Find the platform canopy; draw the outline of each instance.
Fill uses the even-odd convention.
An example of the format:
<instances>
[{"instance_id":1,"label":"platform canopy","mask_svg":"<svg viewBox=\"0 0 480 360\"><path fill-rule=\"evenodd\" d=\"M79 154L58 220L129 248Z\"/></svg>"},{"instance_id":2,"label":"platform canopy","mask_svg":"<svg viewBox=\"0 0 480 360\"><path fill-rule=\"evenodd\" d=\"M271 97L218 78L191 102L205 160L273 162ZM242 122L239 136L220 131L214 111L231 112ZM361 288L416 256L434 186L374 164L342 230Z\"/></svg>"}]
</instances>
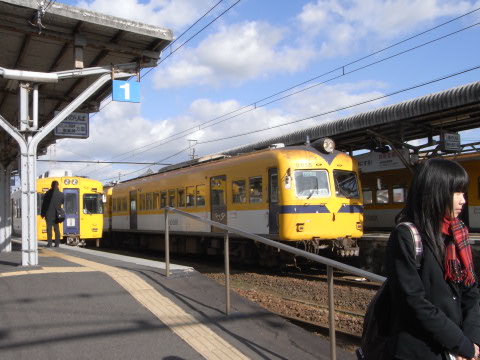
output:
<instances>
[{"instance_id":1,"label":"platform canopy","mask_svg":"<svg viewBox=\"0 0 480 360\"><path fill-rule=\"evenodd\" d=\"M32 0L0 0L0 68L48 73L137 62L139 69L156 65L162 51L172 40L173 36L171 30L106 15L54 2L44 12L39 6L40 1ZM63 109L95 80L90 77L73 77L53 83L44 83L39 87L38 114L39 129L53 117L55 112ZM18 128L19 114L19 81L0 77L0 115L13 125ZM98 112L102 100L111 94L111 83L108 82L98 90L82 105L75 112ZM16 158L18 151L18 145L8 134L0 130L0 162L7 163ZM49 134L39 145L38 153L45 152L47 147L55 141L53 134Z\"/></svg>"},{"instance_id":2,"label":"platform canopy","mask_svg":"<svg viewBox=\"0 0 480 360\"><path fill-rule=\"evenodd\" d=\"M368 149L373 150L378 150L387 145L395 147L409 147L416 152L435 144L432 138L449 133L455 133L480 127L480 82L474 82L392 105L387 106L343 118L322 122L318 125L295 132L272 138L259 142L221 152L225 155L234 155L269 147L273 144L297 145L304 144L308 138L311 142L323 137L330 137L334 139L338 150L351 151ZM427 138L425 144L416 147L410 146L407 141Z\"/></svg>"}]
</instances>

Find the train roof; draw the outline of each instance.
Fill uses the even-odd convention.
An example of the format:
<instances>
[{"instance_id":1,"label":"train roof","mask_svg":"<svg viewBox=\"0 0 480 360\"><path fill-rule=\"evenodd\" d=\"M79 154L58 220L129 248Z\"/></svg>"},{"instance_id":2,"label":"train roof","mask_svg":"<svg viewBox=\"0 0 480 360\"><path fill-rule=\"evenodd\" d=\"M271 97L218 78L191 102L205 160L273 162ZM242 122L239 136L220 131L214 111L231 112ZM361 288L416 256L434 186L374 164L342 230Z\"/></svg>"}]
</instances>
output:
<instances>
[{"instance_id":1,"label":"train roof","mask_svg":"<svg viewBox=\"0 0 480 360\"><path fill-rule=\"evenodd\" d=\"M319 151L312 146L308 145L296 146L292 146L286 147L282 144L273 144L268 148L259 150L255 152L245 153L239 153L234 156L230 155L220 154L210 155L186 161L180 163L167 166L160 169L155 173L148 174L140 176L123 181L119 182L118 184L128 183L128 182L150 177L158 174L167 173L176 170L192 167L199 166L208 163L217 161L221 161L229 158L236 157L245 156L255 154L260 154L276 150L284 151L285 150L289 151L292 150L308 150L317 152ZM334 149L333 155L335 156L340 152ZM115 186L116 184L109 184L109 186Z\"/></svg>"}]
</instances>

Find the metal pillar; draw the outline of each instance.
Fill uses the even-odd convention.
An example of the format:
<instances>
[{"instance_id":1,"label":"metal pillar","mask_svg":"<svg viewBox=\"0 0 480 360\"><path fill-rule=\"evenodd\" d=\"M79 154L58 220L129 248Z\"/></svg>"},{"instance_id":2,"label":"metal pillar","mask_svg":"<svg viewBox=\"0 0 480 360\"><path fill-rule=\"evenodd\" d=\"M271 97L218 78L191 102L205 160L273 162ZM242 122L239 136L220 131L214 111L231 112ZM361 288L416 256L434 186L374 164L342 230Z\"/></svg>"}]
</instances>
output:
<instances>
[{"instance_id":1,"label":"metal pillar","mask_svg":"<svg viewBox=\"0 0 480 360\"><path fill-rule=\"evenodd\" d=\"M0 164L0 252L11 252L11 213L10 188L11 164L6 166Z\"/></svg>"},{"instance_id":2,"label":"metal pillar","mask_svg":"<svg viewBox=\"0 0 480 360\"><path fill-rule=\"evenodd\" d=\"M76 71L62 72L55 74L28 72L21 72L0 68L0 75L21 80L19 96L20 131L15 128L0 115L0 126L16 140L20 147L21 198L22 212L22 266L31 266L38 265L38 246L36 228L37 208L36 185L36 159L38 144L46 136L62 121L68 116L111 78L110 70L101 68L93 68L91 75L103 73L99 78L86 89L73 101L61 111L45 126L37 131L37 124L38 114L33 114L33 123L31 128L28 119L28 100L27 81L34 81L34 111L38 111L35 98L38 97L38 92L37 82L53 82L61 78L79 76ZM128 73L118 73L117 77L127 77L132 75Z\"/></svg>"}]
</instances>

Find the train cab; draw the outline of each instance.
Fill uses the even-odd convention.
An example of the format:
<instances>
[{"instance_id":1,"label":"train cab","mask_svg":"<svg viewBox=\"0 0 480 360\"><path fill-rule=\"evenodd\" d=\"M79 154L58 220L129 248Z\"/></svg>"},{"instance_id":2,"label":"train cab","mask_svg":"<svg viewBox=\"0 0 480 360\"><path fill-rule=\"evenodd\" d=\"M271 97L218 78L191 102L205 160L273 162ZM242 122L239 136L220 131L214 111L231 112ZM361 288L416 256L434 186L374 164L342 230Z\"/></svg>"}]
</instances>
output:
<instances>
[{"instance_id":1,"label":"train cab","mask_svg":"<svg viewBox=\"0 0 480 360\"><path fill-rule=\"evenodd\" d=\"M74 245L85 246L86 242L99 240L102 236L103 228L103 187L101 183L95 180L81 177L69 176L63 177L53 177L39 178L37 181L37 192L38 196L37 201L38 210L37 225L37 235L39 240L47 240L46 227L46 222L40 216L41 205L43 200L44 194L50 189L52 181L59 181L59 190L63 192L64 196L64 208L66 215L65 221L60 224L60 231L67 244Z\"/></svg>"}]
</instances>

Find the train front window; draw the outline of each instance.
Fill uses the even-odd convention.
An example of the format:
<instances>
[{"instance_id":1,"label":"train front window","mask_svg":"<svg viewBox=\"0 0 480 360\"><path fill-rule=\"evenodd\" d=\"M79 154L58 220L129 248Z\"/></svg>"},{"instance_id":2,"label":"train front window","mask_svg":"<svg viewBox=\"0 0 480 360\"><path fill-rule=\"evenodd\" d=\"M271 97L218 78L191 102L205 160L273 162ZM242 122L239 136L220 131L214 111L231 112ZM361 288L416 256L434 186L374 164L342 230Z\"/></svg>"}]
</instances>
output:
<instances>
[{"instance_id":1,"label":"train front window","mask_svg":"<svg viewBox=\"0 0 480 360\"><path fill-rule=\"evenodd\" d=\"M84 194L83 199L83 210L84 214L102 214L103 212L102 201L102 195L100 194Z\"/></svg>"},{"instance_id":2,"label":"train front window","mask_svg":"<svg viewBox=\"0 0 480 360\"><path fill-rule=\"evenodd\" d=\"M330 190L328 178L328 174L326 170L295 170L294 173L295 188L297 197L306 197L307 199L311 198L326 197L330 196Z\"/></svg>"},{"instance_id":3,"label":"train front window","mask_svg":"<svg viewBox=\"0 0 480 360\"><path fill-rule=\"evenodd\" d=\"M336 197L355 198L359 198L359 189L358 184L357 177L355 172L339 170L334 170L333 174L335 185Z\"/></svg>"},{"instance_id":4,"label":"train front window","mask_svg":"<svg viewBox=\"0 0 480 360\"><path fill-rule=\"evenodd\" d=\"M373 191L369 189L365 188L363 190L363 200L364 204L372 204L373 202Z\"/></svg>"}]
</instances>

